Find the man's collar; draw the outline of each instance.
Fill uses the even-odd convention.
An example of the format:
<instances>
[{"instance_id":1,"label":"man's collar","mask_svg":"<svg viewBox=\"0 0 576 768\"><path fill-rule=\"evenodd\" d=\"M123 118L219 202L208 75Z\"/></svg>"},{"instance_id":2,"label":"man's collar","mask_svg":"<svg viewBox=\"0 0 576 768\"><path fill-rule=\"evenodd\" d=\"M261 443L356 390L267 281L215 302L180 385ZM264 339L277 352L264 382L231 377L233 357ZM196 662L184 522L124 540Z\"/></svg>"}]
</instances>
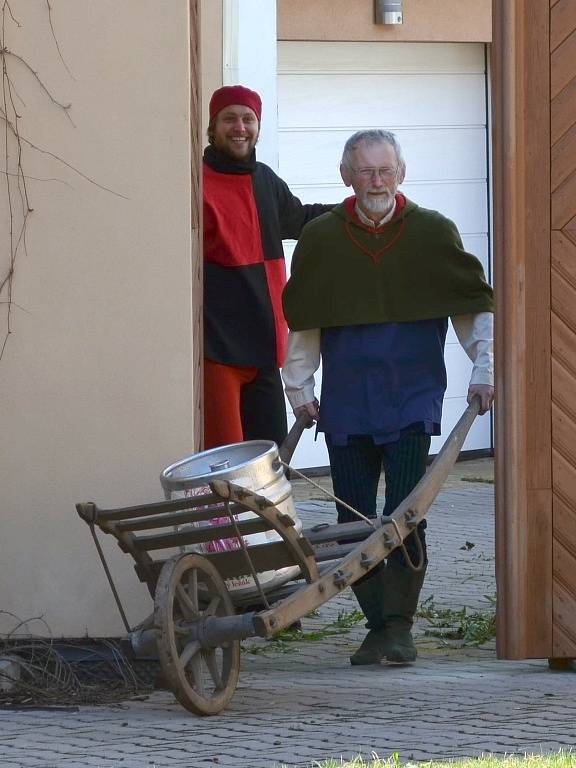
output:
<instances>
[{"instance_id":1,"label":"man's collar","mask_svg":"<svg viewBox=\"0 0 576 768\"><path fill-rule=\"evenodd\" d=\"M218 149L214 145L209 145L205 148L203 158L207 165L215 171L222 173L237 174L248 174L253 172L256 167L256 154L254 149L249 159L245 162L238 161Z\"/></svg>"}]
</instances>

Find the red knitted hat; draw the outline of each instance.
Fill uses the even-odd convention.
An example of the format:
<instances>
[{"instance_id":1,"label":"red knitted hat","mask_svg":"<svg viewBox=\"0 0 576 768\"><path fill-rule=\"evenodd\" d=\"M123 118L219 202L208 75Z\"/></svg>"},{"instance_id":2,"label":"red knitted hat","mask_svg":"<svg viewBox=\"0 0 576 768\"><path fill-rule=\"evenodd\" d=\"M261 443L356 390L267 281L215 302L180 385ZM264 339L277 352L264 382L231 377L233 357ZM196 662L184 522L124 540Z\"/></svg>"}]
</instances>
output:
<instances>
[{"instance_id":1,"label":"red knitted hat","mask_svg":"<svg viewBox=\"0 0 576 768\"><path fill-rule=\"evenodd\" d=\"M217 114L226 107L232 105L240 105L247 106L255 112L259 122L261 119L262 103L259 94L241 85L225 86L218 89L214 92L210 100L209 109L210 120L214 119Z\"/></svg>"}]
</instances>

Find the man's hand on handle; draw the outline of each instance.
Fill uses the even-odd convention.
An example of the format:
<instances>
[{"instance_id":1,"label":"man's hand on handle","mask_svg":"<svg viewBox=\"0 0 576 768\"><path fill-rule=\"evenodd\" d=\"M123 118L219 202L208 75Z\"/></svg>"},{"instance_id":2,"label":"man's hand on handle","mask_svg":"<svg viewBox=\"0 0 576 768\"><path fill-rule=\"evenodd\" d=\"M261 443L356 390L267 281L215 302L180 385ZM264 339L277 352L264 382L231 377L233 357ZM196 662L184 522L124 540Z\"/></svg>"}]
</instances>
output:
<instances>
[{"instance_id":1,"label":"man's hand on handle","mask_svg":"<svg viewBox=\"0 0 576 768\"><path fill-rule=\"evenodd\" d=\"M311 417L314 421L318 421L319 417L319 404L317 400L305 404L294 408L294 414L297 418L304 413Z\"/></svg>"},{"instance_id":2,"label":"man's hand on handle","mask_svg":"<svg viewBox=\"0 0 576 768\"><path fill-rule=\"evenodd\" d=\"M467 401L470 403L475 396L479 396L481 403L479 415L483 415L491 409L494 399L494 387L486 384L475 384L469 386Z\"/></svg>"}]
</instances>

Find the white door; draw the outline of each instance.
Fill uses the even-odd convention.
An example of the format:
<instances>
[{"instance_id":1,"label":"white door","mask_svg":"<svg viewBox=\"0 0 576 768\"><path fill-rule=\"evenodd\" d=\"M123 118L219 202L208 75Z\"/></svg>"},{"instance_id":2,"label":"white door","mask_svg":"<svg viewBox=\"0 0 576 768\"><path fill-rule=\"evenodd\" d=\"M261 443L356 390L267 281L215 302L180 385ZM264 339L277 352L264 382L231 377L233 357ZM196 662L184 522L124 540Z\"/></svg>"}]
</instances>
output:
<instances>
[{"instance_id":1,"label":"white door","mask_svg":"<svg viewBox=\"0 0 576 768\"><path fill-rule=\"evenodd\" d=\"M278 47L279 172L302 202L338 202L351 193L340 181L339 162L345 140L358 129L381 128L393 130L399 138L407 164L407 174L402 189L406 196L423 206L439 210L454 221L461 232L465 248L479 258L489 276L489 201L487 173L487 115L485 49L483 44L404 43L279 42ZM443 436L432 440L432 453L436 453L465 408L471 365L450 327L446 348L448 382L442 426ZM315 443L310 429L302 439L293 460L294 466L308 468L329 465L322 435ZM467 450L491 448L490 416L476 419L463 449ZM295 243L285 244L288 263Z\"/></svg>"}]
</instances>

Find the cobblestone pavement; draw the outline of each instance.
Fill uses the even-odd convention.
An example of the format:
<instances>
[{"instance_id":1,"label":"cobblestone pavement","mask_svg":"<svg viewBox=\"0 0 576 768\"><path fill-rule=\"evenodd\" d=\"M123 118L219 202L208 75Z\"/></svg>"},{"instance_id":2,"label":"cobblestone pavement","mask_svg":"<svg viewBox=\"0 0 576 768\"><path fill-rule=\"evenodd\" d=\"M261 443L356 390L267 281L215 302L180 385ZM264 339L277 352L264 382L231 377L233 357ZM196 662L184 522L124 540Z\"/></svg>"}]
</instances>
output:
<instances>
[{"instance_id":1,"label":"cobblestone pavement","mask_svg":"<svg viewBox=\"0 0 576 768\"><path fill-rule=\"evenodd\" d=\"M402 760L425 760L494 753L548 752L576 746L576 676L550 671L544 661L497 662L492 642L480 648L460 647L427 634L428 622L421 617L417 623L418 663L409 667L350 667L348 657L363 635L362 623L340 635L289 644L290 654L262 640L251 640L243 656L239 687L227 711L213 718L198 718L188 714L165 692L111 706L54 711L0 712L0 768L201 768L219 765L234 768L272 768L279 765L304 766L327 757L399 753ZM449 482L428 515L431 562L423 596L440 608L486 610L494 593L493 486L485 482ZM303 620L305 632L333 623L339 613L357 608L350 590L322 606L317 615ZM334 518L331 504L309 499L298 504L305 526Z\"/></svg>"}]
</instances>

